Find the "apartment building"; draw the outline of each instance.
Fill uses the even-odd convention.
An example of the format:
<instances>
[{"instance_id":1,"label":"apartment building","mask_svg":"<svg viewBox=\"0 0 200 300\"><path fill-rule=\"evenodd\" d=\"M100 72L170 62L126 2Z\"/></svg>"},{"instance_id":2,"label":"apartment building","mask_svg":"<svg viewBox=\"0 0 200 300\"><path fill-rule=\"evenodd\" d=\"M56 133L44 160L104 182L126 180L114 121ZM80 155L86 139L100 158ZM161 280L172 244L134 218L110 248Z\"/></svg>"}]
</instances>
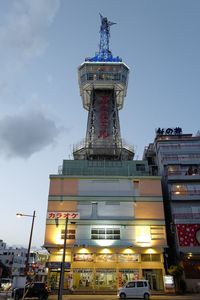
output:
<instances>
[{"instance_id":1,"label":"apartment building","mask_svg":"<svg viewBox=\"0 0 200 300\"><path fill-rule=\"evenodd\" d=\"M163 188L163 194L165 206L168 240L172 252L169 251L169 258L171 264L181 263L184 268L184 273L188 290L195 290L200 277L200 135L184 134L180 127L163 129L158 128L156 132L156 136L154 140L145 150L144 156L148 161L150 167L153 171L162 176Z\"/></svg>"}]
</instances>

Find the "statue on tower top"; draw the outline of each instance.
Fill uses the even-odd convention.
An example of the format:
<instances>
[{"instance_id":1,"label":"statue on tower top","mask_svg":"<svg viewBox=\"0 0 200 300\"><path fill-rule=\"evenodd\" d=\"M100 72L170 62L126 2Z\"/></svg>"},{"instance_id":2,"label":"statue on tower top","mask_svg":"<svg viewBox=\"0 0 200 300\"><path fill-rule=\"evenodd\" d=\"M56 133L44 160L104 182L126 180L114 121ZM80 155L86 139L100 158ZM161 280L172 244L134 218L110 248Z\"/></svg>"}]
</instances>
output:
<instances>
[{"instance_id":1,"label":"statue on tower top","mask_svg":"<svg viewBox=\"0 0 200 300\"><path fill-rule=\"evenodd\" d=\"M100 31L100 38L99 51L94 57L90 58L86 58L85 61L98 62L108 61L109 62L121 62L122 60L118 56L114 58L112 55L112 53L109 49L110 28L110 26L117 24L116 23L109 21L107 17L103 17L100 13L101 22Z\"/></svg>"},{"instance_id":2,"label":"statue on tower top","mask_svg":"<svg viewBox=\"0 0 200 300\"><path fill-rule=\"evenodd\" d=\"M103 17L100 13L101 23L100 31L101 33L105 31L108 36L109 36L110 27L111 25L115 25L116 23L108 21L107 17Z\"/></svg>"}]
</instances>

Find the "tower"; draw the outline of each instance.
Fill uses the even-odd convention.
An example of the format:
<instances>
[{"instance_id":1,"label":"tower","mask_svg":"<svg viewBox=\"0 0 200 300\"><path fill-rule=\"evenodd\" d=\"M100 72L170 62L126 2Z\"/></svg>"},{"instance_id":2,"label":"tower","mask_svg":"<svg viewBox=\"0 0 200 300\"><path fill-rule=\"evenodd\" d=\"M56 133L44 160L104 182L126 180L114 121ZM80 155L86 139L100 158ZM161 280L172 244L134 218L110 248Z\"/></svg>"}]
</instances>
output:
<instances>
[{"instance_id":1,"label":"tower","mask_svg":"<svg viewBox=\"0 0 200 300\"><path fill-rule=\"evenodd\" d=\"M113 56L109 48L110 26L117 23L109 22L107 18L100 15L101 20L100 33L100 41L99 50L93 58L86 58L84 63L78 68L78 72L80 92L84 109L88 110L88 116L86 136L84 142L81 146L75 147L73 154L75 159L100 160L132 160L134 156L133 150L131 147L123 145L120 132L120 128L119 115L118 111L123 108L124 99L127 90L129 70L128 66L122 62L121 58Z\"/></svg>"},{"instance_id":2,"label":"tower","mask_svg":"<svg viewBox=\"0 0 200 300\"><path fill-rule=\"evenodd\" d=\"M117 288L129 280L145 278L149 279L152 289L163 290L163 277L164 273L163 254L166 245L165 226L160 177L150 175L147 161L139 160L133 160L134 153L132 149L124 145L121 138L119 117L118 112L122 109L127 88L129 69L118 56L114 58L109 48L110 28L114 23L100 15L101 19L99 52L92 58L87 58L78 70L80 91L84 108L88 111L88 121L86 135L83 144L73 149L74 159L64 159L58 174L51 174L48 202L45 238L44 245L50 254L48 269L49 279L52 289L57 290L60 274L60 267L65 265L64 276L64 288L69 289L72 285L75 292L80 292L99 293L108 291L116 293Z\"/></svg>"}]
</instances>

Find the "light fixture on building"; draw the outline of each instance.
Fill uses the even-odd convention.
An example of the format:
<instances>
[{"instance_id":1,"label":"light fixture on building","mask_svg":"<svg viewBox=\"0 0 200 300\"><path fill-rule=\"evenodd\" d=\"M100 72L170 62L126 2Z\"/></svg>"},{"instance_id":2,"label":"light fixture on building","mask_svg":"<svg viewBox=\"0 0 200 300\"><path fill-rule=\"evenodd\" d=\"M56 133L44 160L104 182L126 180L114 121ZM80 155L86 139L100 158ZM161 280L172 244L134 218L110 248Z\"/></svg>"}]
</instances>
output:
<instances>
[{"instance_id":1,"label":"light fixture on building","mask_svg":"<svg viewBox=\"0 0 200 300\"><path fill-rule=\"evenodd\" d=\"M156 252L156 250L151 248L148 249L144 252L147 254L155 254Z\"/></svg>"},{"instance_id":2,"label":"light fixture on building","mask_svg":"<svg viewBox=\"0 0 200 300\"><path fill-rule=\"evenodd\" d=\"M142 247L146 247L151 245L151 233L150 226L136 226L136 233L135 231L136 239L136 243Z\"/></svg>"},{"instance_id":3,"label":"light fixture on building","mask_svg":"<svg viewBox=\"0 0 200 300\"><path fill-rule=\"evenodd\" d=\"M101 253L108 254L112 251L109 250L111 249L105 248L101 250Z\"/></svg>"},{"instance_id":4,"label":"light fixture on building","mask_svg":"<svg viewBox=\"0 0 200 300\"><path fill-rule=\"evenodd\" d=\"M126 254L132 254L133 252L133 250L129 248L125 248L127 249L124 249L123 253Z\"/></svg>"}]
</instances>

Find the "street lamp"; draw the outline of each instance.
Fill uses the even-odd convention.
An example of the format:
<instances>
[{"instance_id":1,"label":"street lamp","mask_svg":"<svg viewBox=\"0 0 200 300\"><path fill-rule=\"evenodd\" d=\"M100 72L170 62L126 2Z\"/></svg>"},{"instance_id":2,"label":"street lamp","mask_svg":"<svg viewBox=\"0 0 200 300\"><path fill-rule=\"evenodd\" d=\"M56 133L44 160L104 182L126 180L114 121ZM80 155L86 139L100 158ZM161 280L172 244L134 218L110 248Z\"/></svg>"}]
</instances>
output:
<instances>
[{"instance_id":1,"label":"street lamp","mask_svg":"<svg viewBox=\"0 0 200 300\"><path fill-rule=\"evenodd\" d=\"M33 212L33 215L25 214L21 213L17 213L16 216L19 217L30 217L32 218L32 222L30 234L28 247L27 256L25 267L25 275L27 275L29 268L29 263L30 253L31 247L32 237L34 224L35 216L35 209Z\"/></svg>"}]
</instances>

